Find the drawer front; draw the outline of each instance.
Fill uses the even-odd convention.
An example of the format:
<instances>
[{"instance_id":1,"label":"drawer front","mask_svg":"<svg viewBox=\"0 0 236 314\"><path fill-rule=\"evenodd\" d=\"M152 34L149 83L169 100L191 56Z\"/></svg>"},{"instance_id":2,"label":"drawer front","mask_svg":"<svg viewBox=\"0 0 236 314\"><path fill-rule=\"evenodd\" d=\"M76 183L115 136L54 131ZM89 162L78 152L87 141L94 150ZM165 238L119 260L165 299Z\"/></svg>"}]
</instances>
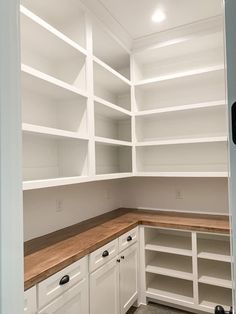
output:
<instances>
[{"instance_id":1,"label":"drawer front","mask_svg":"<svg viewBox=\"0 0 236 314\"><path fill-rule=\"evenodd\" d=\"M87 276L88 272L88 258L87 256L74 263L38 284L38 300L39 304L37 305L41 308L63 293Z\"/></svg>"},{"instance_id":2,"label":"drawer front","mask_svg":"<svg viewBox=\"0 0 236 314\"><path fill-rule=\"evenodd\" d=\"M138 227L135 228L131 230L119 237L119 252L123 251L125 249L134 243L137 242L138 238Z\"/></svg>"},{"instance_id":3,"label":"drawer front","mask_svg":"<svg viewBox=\"0 0 236 314\"><path fill-rule=\"evenodd\" d=\"M37 309L36 300L36 286L35 286L24 292L24 314L36 314L36 307Z\"/></svg>"},{"instance_id":4,"label":"drawer front","mask_svg":"<svg viewBox=\"0 0 236 314\"><path fill-rule=\"evenodd\" d=\"M114 239L116 240L110 242L97 250L91 253L89 257L89 268L90 272L92 272L113 258L118 254L118 239Z\"/></svg>"}]
</instances>

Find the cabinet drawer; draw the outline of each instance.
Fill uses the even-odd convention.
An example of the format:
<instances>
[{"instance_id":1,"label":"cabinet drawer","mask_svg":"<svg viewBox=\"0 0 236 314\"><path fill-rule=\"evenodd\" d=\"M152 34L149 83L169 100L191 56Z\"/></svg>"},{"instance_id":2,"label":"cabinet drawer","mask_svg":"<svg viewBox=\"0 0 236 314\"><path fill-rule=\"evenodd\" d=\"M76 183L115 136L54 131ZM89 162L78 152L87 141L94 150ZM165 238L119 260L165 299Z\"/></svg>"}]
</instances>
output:
<instances>
[{"instance_id":1,"label":"cabinet drawer","mask_svg":"<svg viewBox=\"0 0 236 314\"><path fill-rule=\"evenodd\" d=\"M138 227L135 228L131 230L119 237L119 252L123 251L125 249L137 241L138 237Z\"/></svg>"},{"instance_id":2,"label":"cabinet drawer","mask_svg":"<svg viewBox=\"0 0 236 314\"><path fill-rule=\"evenodd\" d=\"M35 314L36 312L36 286L35 286L24 292L24 314Z\"/></svg>"},{"instance_id":3,"label":"cabinet drawer","mask_svg":"<svg viewBox=\"0 0 236 314\"><path fill-rule=\"evenodd\" d=\"M38 284L38 300L39 304L37 305L41 308L57 297L61 294L80 281L88 274L88 260L87 256L74 263Z\"/></svg>"},{"instance_id":4,"label":"cabinet drawer","mask_svg":"<svg viewBox=\"0 0 236 314\"><path fill-rule=\"evenodd\" d=\"M90 272L92 272L99 267L103 265L108 261L115 257L118 253L118 239L114 239L116 240L110 242L102 247L91 253L89 257L89 266Z\"/></svg>"},{"instance_id":5,"label":"cabinet drawer","mask_svg":"<svg viewBox=\"0 0 236 314\"><path fill-rule=\"evenodd\" d=\"M71 313L75 313L88 314L89 310L89 305L88 294L89 296L88 287L88 280L84 278L84 279L68 290L62 295L53 301L43 309L37 313L40 314L49 314L64 313L62 314Z\"/></svg>"}]
</instances>

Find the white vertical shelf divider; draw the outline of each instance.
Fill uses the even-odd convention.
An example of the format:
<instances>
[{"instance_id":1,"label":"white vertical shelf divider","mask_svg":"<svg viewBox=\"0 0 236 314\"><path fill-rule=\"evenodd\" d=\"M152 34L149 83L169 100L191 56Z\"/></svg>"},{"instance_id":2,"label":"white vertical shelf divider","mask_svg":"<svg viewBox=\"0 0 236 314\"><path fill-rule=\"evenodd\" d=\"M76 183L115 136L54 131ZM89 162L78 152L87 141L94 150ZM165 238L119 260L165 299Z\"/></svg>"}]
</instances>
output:
<instances>
[{"instance_id":1,"label":"white vertical shelf divider","mask_svg":"<svg viewBox=\"0 0 236 314\"><path fill-rule=\"evenodd\" d=\"M192 260L193 278L194 278L193 285L194 305L195 303L196 307L199 303L199 299L198 276L198 265L197 248L197 234L196 232L192 232Z\"/></svg>"},{"instance_id":2,"label":"white vertical shelf divider","mask_svg":"<svg viewBox=\"0 0 236 314\"><path fill-rule=\"evenodd\" d=\"M89 176L94 178L95 174L95 146L94 115L94 106L93 95L94 89L93 66L93 36L92 23L91 16L87 13L85 17L86 25L86 34L87 54L88 52L87 61L87 82L88 102L87 106L88 112L88 122L89 144L88 151L89 167Z\"/></svg>"},{"instance_id":3,"label":"white vertical shelf divider","mask_svg":"<svg viewBox=\"0 0 236 314\"><path fill-rule=\"evenodd\" d=\"M131 122L132 133L131 131L132 137L132 170L134 175L137 171L136 148L136 146L135 144L137 140L136 139L136 118L134 114L137 110L136 106L135 95L135 85L134 87L135 79L134 58L131 54L130 61L130 65L131 83L131 109L132 113Z\"/></svg>"}]
</instances>

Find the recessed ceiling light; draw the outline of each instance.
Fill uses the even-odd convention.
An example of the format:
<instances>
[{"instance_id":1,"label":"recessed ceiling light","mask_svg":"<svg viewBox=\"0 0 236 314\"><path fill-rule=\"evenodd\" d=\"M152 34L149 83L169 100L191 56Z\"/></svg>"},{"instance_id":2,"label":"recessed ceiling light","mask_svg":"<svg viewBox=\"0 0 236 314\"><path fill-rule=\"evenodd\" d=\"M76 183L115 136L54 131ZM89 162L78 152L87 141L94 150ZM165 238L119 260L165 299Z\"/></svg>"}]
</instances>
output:
<instances>
[{"instance_id":1,"label":"recessed ceiling light","mask_svg":"<svg viewBox=\"0 0 236 314\"><path fill-rule=\"evenodd\" d=\"M160 23L164 21L166 18L166 17L165 13L161 10L156 10L152 16L152 21L156 23Z\"/></svg>"}]
</instances>

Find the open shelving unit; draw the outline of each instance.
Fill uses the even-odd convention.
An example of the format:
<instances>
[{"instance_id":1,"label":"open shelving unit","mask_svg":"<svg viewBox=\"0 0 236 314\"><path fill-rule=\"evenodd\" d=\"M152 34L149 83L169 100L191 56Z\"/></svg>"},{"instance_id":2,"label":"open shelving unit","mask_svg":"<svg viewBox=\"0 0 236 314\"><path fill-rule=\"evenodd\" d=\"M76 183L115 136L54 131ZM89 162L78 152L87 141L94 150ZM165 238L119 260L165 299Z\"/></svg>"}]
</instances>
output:
<instances>
[{"instance_id":1,"label":"open shelving unit","mask_svg":"<svg viewBox=\"0 0 236 314\"><path fill-rule=\"evenodd\" d=\"M195 32L179 38L162 37L155 45L131 51L77 1L73 0L62 0L59 8L55 0L50 0L46 3L36 0L21 0L22 90L22 103L23 131L30 136L54 136L61 139L87 141L86 156L88 162L87 181L129 176L164 177L228 177L227 148L226 107L224 83L224 64L223 37L221 27L202 27L200 32ZM84 148L81 153L84 157Z\"/></svg>"},{"instance_id":2,"label":"open shelving unit","mask_svg":"<svg viewBox=\"0 0 236 314\"><path fill-rule=\"evenodd\" d=\"M142 280L145 288L141 293L144 298L155 299L160 302L164 302L211 313L217 304L221 304L227 309L232 303L232 290L230 244L230 237L226 235L222 235L190 231L166 229L144 226L141 232L141 254L145 255L141 263L141 271L145 271L145 276Z\"/></svg>"}]
</instances>

